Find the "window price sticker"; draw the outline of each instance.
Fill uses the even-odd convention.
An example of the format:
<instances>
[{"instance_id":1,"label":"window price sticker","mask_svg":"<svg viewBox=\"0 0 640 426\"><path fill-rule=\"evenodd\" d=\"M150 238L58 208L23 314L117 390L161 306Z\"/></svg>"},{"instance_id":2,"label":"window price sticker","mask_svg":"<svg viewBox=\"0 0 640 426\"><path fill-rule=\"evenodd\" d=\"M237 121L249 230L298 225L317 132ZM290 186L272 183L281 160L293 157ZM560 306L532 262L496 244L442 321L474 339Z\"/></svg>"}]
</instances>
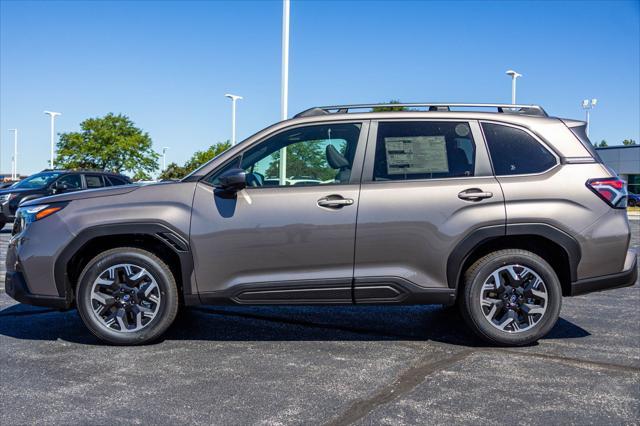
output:
<instances>
[{"instance_id":1,"label":"window price sticker","mask_svg":"<svg viewBox=\"0 0 640 426\"><path fill-rule=\"evenodd\" d=\"M445 173L449 171L446 147L446 141L444 136L416 136L412 137L389 137L385 138L385 145L387 161L387 171L388 175L407 174L436 173Z\"/></svg>"}]
</instances>

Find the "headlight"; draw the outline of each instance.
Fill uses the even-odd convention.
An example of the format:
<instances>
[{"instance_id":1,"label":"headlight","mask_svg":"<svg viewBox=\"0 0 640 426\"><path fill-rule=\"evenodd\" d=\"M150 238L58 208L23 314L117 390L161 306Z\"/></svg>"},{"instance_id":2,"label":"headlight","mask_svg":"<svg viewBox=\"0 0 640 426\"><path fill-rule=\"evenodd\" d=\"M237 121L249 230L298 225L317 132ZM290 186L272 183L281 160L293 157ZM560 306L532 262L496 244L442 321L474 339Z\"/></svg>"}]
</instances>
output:
<instances>
[{"instance_id":1,"label":"headlight","mask_svg":"<svg viewBox=\"0 0 640 426\"><path fill-rule=\"evenodd\" d=\"M45 218L63 209L68 203L54 203L50 204L35 205L26 207L20 207L17 212L17 218L25 225Z\"/></svg>"},{"instance_id":2,"label":"headlight","mask_svg":"<svg viewBox=\"0 0 640 426\"><path fill-rule=\"evenodd\" d=\"M0 195L0 203L3 203L8 201L14 198L15 198L15 194L12 193L8 194Z\"/></svg>"}]
</instances>

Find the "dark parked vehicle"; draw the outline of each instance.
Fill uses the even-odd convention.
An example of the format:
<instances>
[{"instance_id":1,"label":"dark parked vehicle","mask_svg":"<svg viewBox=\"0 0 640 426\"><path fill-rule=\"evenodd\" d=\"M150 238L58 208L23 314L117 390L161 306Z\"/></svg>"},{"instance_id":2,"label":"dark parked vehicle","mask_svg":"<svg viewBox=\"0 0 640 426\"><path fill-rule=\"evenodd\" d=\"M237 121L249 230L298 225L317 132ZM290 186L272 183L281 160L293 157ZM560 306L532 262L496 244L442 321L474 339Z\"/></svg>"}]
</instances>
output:
<instances>
[{"instance_id":1,"label":"dark parked vehicle","mask_svg":"<svg viewBox=\"0 0 640 426\"><path fill-rule=\"evenodd\" d=\"M22 180L5 189L0 189L0 230L6 224L14 221L16 211L21 203L30 200L69 192L130 184L130 179L122 175L98 171L77 171L55 170L45 170Z\"/></svg>"},{"instance_id":2,"label":"dark parked vehicle","mask_svg":"<svg viewBox=\"0 0 640 426\"><path fill-rule=\"evenodd\" d=\"M628 197L628 206L633 207L640 207L640 195L635 193L629 192Z\"/></svg>"},{"instance_id":3,"label":"dark parked vehicle","mask_svg":"<svg viewBox=\"0 0 640 426\"><path fill-rule=\"evenodd\" d=\"M630 247L630 231L626 209L626 184L601 162L585 133L586 122L549 117L540 106L492 105L395 104L406 111L375 111L390 105L343 106L315 108L269 127L226 151L179 182L126 186L82 193L64 194L26 202L20 207L7 252L6 292L19 302L63 308L76 306L87 328L101 339L116 344L139 344L158 338L174 320L181 305L214 304L458 304L464 320L480 337L495 345L526 345L548 334L558 319L563 297L635 284L637 255ZM473 108L494 108L497 112L478 111Z\"/></svg>"}]
</instances>

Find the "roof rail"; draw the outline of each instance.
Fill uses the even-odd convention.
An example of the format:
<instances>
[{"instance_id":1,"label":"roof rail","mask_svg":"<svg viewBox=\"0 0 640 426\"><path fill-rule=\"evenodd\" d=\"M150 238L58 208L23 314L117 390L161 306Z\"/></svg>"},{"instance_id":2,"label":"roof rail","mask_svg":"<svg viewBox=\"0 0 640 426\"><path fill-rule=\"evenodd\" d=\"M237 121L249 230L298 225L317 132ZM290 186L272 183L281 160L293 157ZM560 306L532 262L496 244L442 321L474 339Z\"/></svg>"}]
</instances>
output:
<instances>
[{"instance_id":1,"label":"roof rail","mask_svg":"<svg viewBox=\"0 0 640 426\"><path fill-rule=\"evenodd\" d=\"M331 114L345 114L355 110L361 110L363 109L372 110L384 108L388 111L395 111L418 110L425 109L428 111L451 111L451 108L469 109L480 108L495 108L498 113L531 115L536 116L548 117L546 111L540 105L506 104L482 103L475 104L468 103L383 103L379 104L366 104L342 105L315 107L305 110L295 115L294 118Z\"/></svg>"}]
</instances>

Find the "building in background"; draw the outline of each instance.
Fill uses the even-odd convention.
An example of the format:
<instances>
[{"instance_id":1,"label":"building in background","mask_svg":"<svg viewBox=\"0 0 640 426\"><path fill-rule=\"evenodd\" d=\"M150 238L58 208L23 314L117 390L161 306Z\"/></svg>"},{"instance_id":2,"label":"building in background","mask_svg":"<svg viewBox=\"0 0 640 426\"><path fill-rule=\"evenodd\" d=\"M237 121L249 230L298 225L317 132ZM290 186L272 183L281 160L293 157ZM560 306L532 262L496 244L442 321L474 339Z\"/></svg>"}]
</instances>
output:
<instances>
[{"instance_id":1,"label":"building in background","mask_svg":"<svg viewBox=\"0 0 640 426\"><path fill-rule=\"evenodd\" d=\"M605 164L615 170L621 178L627 181L629 190L634 193L640 194L640 145L630 145L622 146L601 147L596 149Z\"/></svg>"}]
</instances>

